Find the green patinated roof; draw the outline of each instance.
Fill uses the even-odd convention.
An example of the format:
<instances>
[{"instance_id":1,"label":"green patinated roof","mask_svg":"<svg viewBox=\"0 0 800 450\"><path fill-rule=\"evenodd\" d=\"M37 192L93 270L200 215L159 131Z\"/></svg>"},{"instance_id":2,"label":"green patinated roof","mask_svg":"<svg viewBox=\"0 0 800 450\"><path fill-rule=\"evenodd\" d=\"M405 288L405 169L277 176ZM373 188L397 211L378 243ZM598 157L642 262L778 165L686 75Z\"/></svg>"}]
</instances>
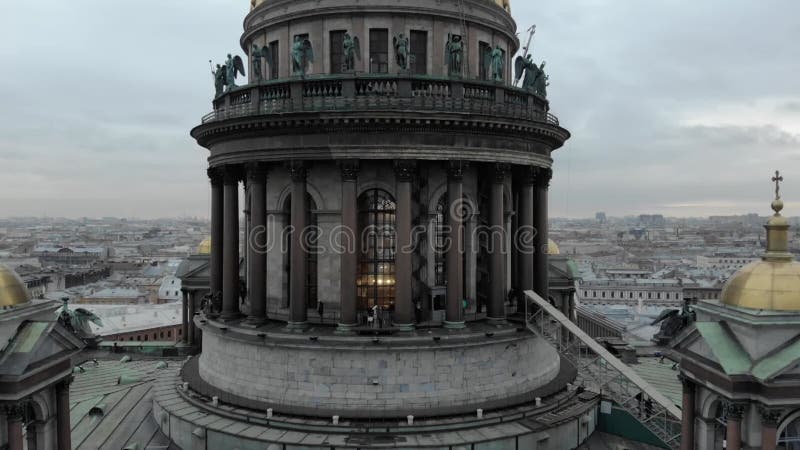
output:
<instances>
[{"instance_id":1,"label":"green patinated roof","mask_svg":"<svg viewBox=\"0 0 800 450\"><path fill-rule=\"evenodd\" d=\"M800 362L800 339L792 344L787 346L776 353L766 357L759 361L752 370L752 374L760 380L765 381L775 377L788 368Z\"/></svg>"},{"instance_id":2,"label":"green patinated roof","mask_svg":"<svg viewBox=\"0 0 800 450\"><path fill-rule=\"evenodd\" d=\"M682 404L682 385L678 377L679 371L673 368L673 361L667 360L662 363L659 358L652 358L640 357L637 364L631 364L630 367L645 380L676 405L679 406Z\"/></svg>"},{"instance_id":3,"label":"green patinated roof","mask_svg":"<svg viewBox=\"0 0 800 450\"><path fill-rule=\"evenodd\" d=\"M709 346L726 374L730 375L747 374L752 366L752 362L748 354L739 343L722 324L715 322L701 322L696 324L696 328Z\"/></svg>"}]
</instances>

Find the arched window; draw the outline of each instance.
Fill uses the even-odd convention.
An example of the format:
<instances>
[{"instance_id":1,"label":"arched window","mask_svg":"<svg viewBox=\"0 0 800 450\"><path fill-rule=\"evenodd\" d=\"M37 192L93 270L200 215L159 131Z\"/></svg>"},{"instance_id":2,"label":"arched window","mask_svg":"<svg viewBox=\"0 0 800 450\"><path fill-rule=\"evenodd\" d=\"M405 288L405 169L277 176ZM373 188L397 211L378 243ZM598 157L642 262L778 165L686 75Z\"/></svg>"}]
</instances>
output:
<instances>
[{"instance_id":1,"label":"arched window","mask_svg":"<svg viewBox=\"0 0 800 450\"><path fill-rule=\"evenodd\" d=\"M395 300L395 285L396 279L395 269L396 235L395 225L396 221L396 205L395 201L388 192L378 189L372 189L364 193L359 197L358 206L359 211L358 222L360 247L359 258L359 270L357 283L358 295L358 309L365 310L377 305L384 309L393 309Z\"/></svg>"},{"instance_id":2,"label":"arched window","mask_svg":"<svg viewBox=\"0 0 800 450\"><path fill-rule=\"evenodd\" d=\"M317 206L310 194L307 194L308 213L306 219L309 235L306 241L311 245L306 254L306 262L307 278L305 283L308 308L313 309L317 307L318 298L317 279L317 265L318 261L317 242L318 221L317 218ZM284 231L284 272L286 281L287 291L286 302L285 306L288 307L288 302L291 297L291 284L289 282L291 267L290 235L289 230L291 223L291 197L287 197L284 203L284 211L286 219Z\"/></svg>"}]
</instances>

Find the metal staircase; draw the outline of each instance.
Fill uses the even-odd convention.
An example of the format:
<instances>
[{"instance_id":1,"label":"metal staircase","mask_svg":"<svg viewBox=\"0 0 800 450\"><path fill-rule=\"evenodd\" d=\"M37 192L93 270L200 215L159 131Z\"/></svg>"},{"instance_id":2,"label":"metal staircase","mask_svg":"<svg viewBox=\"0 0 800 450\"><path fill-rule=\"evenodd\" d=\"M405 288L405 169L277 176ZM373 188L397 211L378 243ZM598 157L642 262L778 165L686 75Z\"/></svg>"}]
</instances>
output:
<instances>
[{"instance_id":1,"label":"metal staircase","mask_svg":"<svg viewBox=\"0 0 800 450\"><path fill-rule=\"evenodd\" d=\"M532 291L526 291L525 315L528 328L532 331L552 344L560 354L576 366L578 373L577 383L585 388L613 401L620 407L635 417L648 429L670 448L679 449L681 434L681 410L654 387L644 380L632 369L613 355L548 302ZM651 402L644 402L649 398Z\"/></svg>"}]
</instances>

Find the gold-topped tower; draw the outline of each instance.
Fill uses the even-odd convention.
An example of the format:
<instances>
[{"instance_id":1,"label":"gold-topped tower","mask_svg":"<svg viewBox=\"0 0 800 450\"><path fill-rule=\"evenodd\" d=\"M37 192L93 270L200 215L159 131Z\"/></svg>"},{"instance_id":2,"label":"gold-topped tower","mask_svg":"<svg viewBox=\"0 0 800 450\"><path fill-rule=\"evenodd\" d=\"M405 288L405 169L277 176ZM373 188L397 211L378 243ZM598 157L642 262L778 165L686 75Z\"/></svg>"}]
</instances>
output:
<instances>
[{"instance_id":1,"label":"gold-topped tower","mask_svg":"<svg viewBox=\"0 0 800 450\"><path fill-rule=\"evenodd\" d=\"M787 219L780 214L785 206L780 196L780 185L784 179L777 170L772 180L776 185L775 199L771 206L774 213L765 226L767 233L767 249L761 261L749 264L733 275L723 288L722 295L722 303L731 306L762 310L783 311L800 311L800 265L788 251L789 224Z\"/></svg>"}]
</instances>

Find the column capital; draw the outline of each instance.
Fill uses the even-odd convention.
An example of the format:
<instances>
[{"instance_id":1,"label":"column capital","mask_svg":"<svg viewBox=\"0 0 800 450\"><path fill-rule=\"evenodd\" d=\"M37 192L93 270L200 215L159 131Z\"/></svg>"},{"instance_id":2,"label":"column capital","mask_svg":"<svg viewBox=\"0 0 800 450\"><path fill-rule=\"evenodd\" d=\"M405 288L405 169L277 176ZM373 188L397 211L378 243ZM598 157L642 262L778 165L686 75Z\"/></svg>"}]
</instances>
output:
<instances>
[{"instance_id":1,"label":"column capital","mask_svg":"<svg viewBox=\"0 0 800 450\"><path fill-rule=\"evenodd\" d=\"M352 182L357 181L358 176L360 169L360 164L358 160L343 160L338 162L341 171L341 175L342 181L348 181Z\"/></svg>"},{"instance_id":2,"label":"column capital","mask_svg":"<svg viewBox=\"0 0 800 450\"><path fill-rule=\"evenodd\" d=\"M305 182L307 178L307 172L308 172L306 163L302 161L292 161L286 164L291 178L293 182Z\"/></svg>"},{"instance_id":3,"label":"column capital","mask_svg":"<svg viewBox=\"0 0 800 450\"><path fill-rule=\"evenodd\" d=\"M24 404L21 402L13 402L15 403L4 404L3 407L6 417L9 422L22 421L24 418Z\"/></svg>"},{"instance_id":4,"label":"column capital","mask_svg":"<svg viewBox=\"0 0 800 450\"><path fill-rule=\"evenodd\" d=\"M242 179L242 171L240 166L231 165L229 166L225 166L222 168L223 174L223 179L224 183L228 184L239 183Z\"/></svg>"},{"instance_id":5,"label":"column capital","mask_svg":"<svg viewBox=\"0 0 800 450\"><path fill-rule=\"evenodd\" d=\"M505 183L506 178L510 171L510 165L505 163L497 163L493 165L493 181L496 183Z\"/></svg>"},{"instance_id":6,"label":"column capital","mask_svg":"<svg viewBox=\"0 0 800 450\"><path fill-rule=\"evenodd\" d=\"M693 389L696 387L696 383L692 380L683 374L679 374L678 377L684 389Z\"/></svg>"},{"instance_id":7,"label":"column capital","mask_svg":"<svg viewBox=\"0 0 800 450\"><path fill-rule=\"evenodd\" d=\"M411 182L415 178L417 170L417 165L416 161L412 160L399 160L395 162L394 167L396 176L398 181L405 182Z\"/></svg>"},{"instance_id":8,"label":"column capital","mask_svg":"<svg viewBox=\"0 0 800 450\"><path fill-rule=\"evenodd\" d=\"M538 168L533 166L522 166L518 171L519 179L521 184L525 186L537 185Z\"/></svg>"},{"instance_id":9,"label":"column capital","mask_svg":"<svg viewBox=\"0 0 800 450\"><path fill-rule=\"evenodd\" d=\"M249 184L250 183L263 180L267 176L268 170L264 164L260 163L248 163L245 167L247 180Z\"/></svg>"},{"instance_id":10,"label":"column capital","mask_svg":"<svg viewBox=\"0 0 800 450\"><path fill-rule=\"evenodd\" d=\"M553 172L551 168L536 167L534 171L535 181L537 186L547 189L549 188L551 180L552 180Z\"/></svg>"},{"instance_id":11,"label":"column capital","mask_svg":"<svg viewBox=\"0 0 800 450\"><path fill-rule=\"evenodd\" d=\"M452 180L463 180L465 170L468 166L468 162L459 160L448 161L448 178Z\"/></svg>"},{"instance_id":12,"label":"column capital","mask_svg":"<svg viewBox=\"0 0 800 450\"><path fill-rule=\"evenodd\" d=\"M207 169L207 174L210 180L211 184L222 184L223 180L223 170L218 167L211 167Z\"/></svg>"},{"instance_id":13,"label":"column capital","mask_svg":"<svg viewBox=\"0 0 800 450\"><path fill-rule=\"evenodd\" d=\"M747 403L737 402L730 402L725 405L725 417L729 420L740 420L743 418Z\"/></svg>"},{"instance_id":14,"label":"column capital","mask_svg":"<svg viewBox=\"0 0 800 450\"><path fill-rule=\"evenodd\" d=\"M778 425L779 422L782 415L782 410L768 407L764 405L759 405L759 411L761 418L761 423L766 426L770 426L774 427Z\"/></svg>"}]
</instances>

